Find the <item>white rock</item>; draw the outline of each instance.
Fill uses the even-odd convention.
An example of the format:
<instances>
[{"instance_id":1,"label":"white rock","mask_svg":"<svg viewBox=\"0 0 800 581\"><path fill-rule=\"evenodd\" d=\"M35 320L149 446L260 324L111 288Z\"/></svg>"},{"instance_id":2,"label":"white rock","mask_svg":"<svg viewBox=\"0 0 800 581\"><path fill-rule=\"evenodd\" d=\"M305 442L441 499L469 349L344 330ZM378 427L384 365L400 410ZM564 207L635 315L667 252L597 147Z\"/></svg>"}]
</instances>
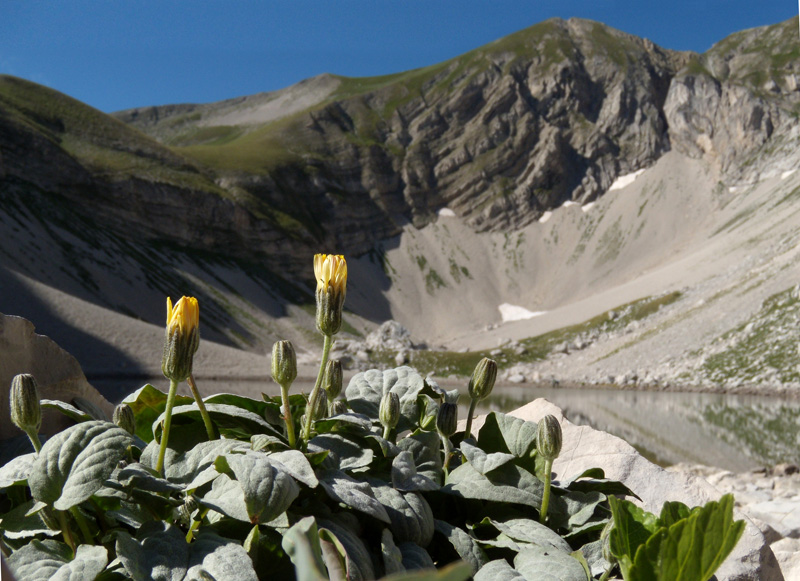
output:
<instances>
[{"instance_id":1,"label":"white rock","mask_svg":"<svg viewBox=\"0 0 800 581\"><path fill-rule=\"evenodd\" d=\"M525 381L525 376L521 374L513 374L508 377L508 381L512 383L524 383Z\"/></svg>"}]
</instances>

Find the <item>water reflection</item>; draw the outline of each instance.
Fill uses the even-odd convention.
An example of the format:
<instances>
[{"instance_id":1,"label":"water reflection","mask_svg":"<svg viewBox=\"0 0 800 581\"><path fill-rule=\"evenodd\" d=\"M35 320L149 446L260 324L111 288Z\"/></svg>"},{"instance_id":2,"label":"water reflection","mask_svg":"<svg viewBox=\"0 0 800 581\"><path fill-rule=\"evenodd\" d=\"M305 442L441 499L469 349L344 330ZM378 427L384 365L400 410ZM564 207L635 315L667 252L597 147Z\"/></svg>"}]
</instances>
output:
<instances>
[{"instance_id":1,"label":"water reflection","mask_svg":"<svg viewBox=\"0 0 800 581\"><path fill-rule=\"evenodd\" d=\"M628 441L647 457L663 465L685 462L700 463L738 471L784 462L800 463L800 402L764 397L714 394L589 390L558 388L538 388L516 385L497 386L478 411L484 413L490 410L511 411L539 397L545 398L561 408L570 421L612 433ZM262 394L279 395L278 386L271 381L222 381L198 380L198 388L205 395L225 392L257 397ZM95 385L111 400L117 400L147 382L138 380L128 386L113 382L94 381ZM465 417L468 401L466 382L439 382L444 389L460 388L461 418ZM293 387L292 392L311 392L311 381L299 381ZM167 390L165 379L151 381L160 389Z\"/></svg>"}]
</instances>

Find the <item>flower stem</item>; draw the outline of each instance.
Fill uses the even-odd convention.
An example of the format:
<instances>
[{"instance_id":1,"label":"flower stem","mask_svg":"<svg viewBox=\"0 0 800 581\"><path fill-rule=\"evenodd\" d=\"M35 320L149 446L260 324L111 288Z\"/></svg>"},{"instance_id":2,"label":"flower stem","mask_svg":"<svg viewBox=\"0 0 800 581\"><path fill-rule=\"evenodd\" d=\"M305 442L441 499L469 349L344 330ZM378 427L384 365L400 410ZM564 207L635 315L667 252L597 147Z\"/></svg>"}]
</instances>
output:
<instances>
[{"instance_id":1,"label":"flower stem","mask_svg":"<svg viewBox=\"0 0 800 581\"><path fill-rule=\"evenodd\" d=\"M64 537L65 542L69 546L73 553L74 556L75 552L75 545L69 525L64 511L58 510L55 512L57 512L61 528L61 531Z\"/></svg>"},{"instance_id":2,"label":"flower stem","mask_svg":"<svg viewBox=\"0 0 800 581\"><path fill-rule=\"evenodd\" d=\"M448 473L448 469L450 460L453 454L452 444L449 438L443 435L440 435L443 444L444 454L444 459L443 468L445 475Z\"/></svg>"},{"instance_id":3,"label":"flower stem","mask_svg":"<svg viewBox=\"0 0 800 581\"><path fill-rule=\"evenodd\" d=\"M310 438L311 430L311 426L313 419L310 411L316 408L317 401L320 396L320 391L325 369L332 344L332 336L325 334L324 339L322 357L317 379L309 398L302 434L302 438L305 444Z\"/></svg>"},{"instance_id":4,"label":"flower stem","mask_svg":"<svg viewBox=\"0 0 800 581\"><path fill-rule=\"evenodd\" d=\"M77 506L72 506L70 510L76 521L83 537L85 542L88 544L93 544L93 538L85 518Z\"/></svg>"},{"instance_id":5,"label":"flower stem","mask_svg":"<svg viewBox=\"0 0 800 581\"><path fill-rule=\"evenodd\" d=\"M540 523L545 524L549 504L551 483L551 475L553 460L545 460L545 468L544 466L545 475L544 490L540 515Z\"/></svg>"},{"instance_id":6,"label":"flower stem","mask_svg":"<svg viewBox=\"0 0 800 581\"><path fill-rule=\"evenodd\" d=\"M187 543L189 543L193 540L195 530L199 527L202 521L210 509L206 508L201 510L199 514L197 519L192 521L192 522L185 538Z\"/></svg>"},{"instance_id":7,"label":"flower stem","mask_svg":"<svg viewBox=\"0 0 800 581\"><path fill-rule=\"evenodd\" d=\"M295 429L289 401L289 392L290 384L280 384L284 415L284 419L286 424L287 436L290 448L296 448L296 440Z\"/></svg>"},{"instance_id":8,"label":"flower stem","mask_svg":"<svg viewBox=\"0 0 800 581\"><path fill-rule=\"evenodd\" d=\"M471 430L473 418L478 399L472 399L471 400L466 423L464 439L470 438L471 434Z\"/></svg>"},{"instance_id":9,"label":"flower stem","mask_svg":"<svg viewBox=\"0 0 800 581\"><path fill-rule=\"evenodd\" d=\"M178 383L176 380L170 380L170 387L166 404L165 416L156 468L157 472L164 476L164 471L163 469L171 422L172 411L174 406Z\"/></svg>"},{"instance_id":10,"label":"flower stem","mask_svg":"<svg viewBox=\"0 0 800 581\"><path fill-rule=\"evenodd\" d=\"M213 424L194 380L193 374L190 374L187 379L187 382L198 406L204 423L209 440L215 440L216 436Z\"/></svg>"},{"instance_id":11,"label":"flower stem","mask_svg":"<svg viewBox=\"0 0 800 581\"><path fill-rule=\"evenodd\" d=\"M612 570L614 566L612 564L602 575L599 580L600 581L607 581L609 578Z\"/></svg>"},{"instance_id":12,"label":"flower stem","mask_svg":"<svg viewBox=\"0 0 800 581\"><path fill-rule=\"evenodd\" d=\"M27 434L32 444L37 455L41 452L42 445L39 438L36 430L30 429L32 430L26 430L26 434Z\"/></svg>"}]
</instances>

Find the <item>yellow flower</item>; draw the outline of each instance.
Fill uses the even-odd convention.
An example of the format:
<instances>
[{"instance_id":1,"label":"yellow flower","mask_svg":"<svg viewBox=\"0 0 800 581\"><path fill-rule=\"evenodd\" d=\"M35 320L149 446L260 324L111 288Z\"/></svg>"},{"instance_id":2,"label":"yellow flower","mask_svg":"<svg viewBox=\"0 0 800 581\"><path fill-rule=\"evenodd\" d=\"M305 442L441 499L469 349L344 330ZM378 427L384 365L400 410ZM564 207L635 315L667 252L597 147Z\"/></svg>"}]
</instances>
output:
<instances>
[{"instance_id":1,"label":"yellow flower","mask_svg":"<svg viewBox=\"0 0 800 581\"><path fill-rule=\"evenodd\" d=\"M347 265L343 255L316 254L314 258L314 269L317 282L316 297L317 307L316 318L317 326L323 334L329 337L337 333L341 326L343 305L346 293L347 271Z\"/></svg>"},{"instance_id":2,"label":"yellow flower","mask_svg":"<svg viewBox=\"0 0 800 581\"><path fill-rule=\"evenodd\" d=\"M330 286L340 292L345 294L347 278L347 265L343 255L316 254L314 258L314 270L317 283L317 291L327 291Z\"/></svg>"},{"instance_id":3,"label":"yellow flower","mask_svg":"<svg viewBox=\"0 0 800 581\"><path fill-rule=\"evenodd\" d=\"M184 381L192 372L193 356L199 345L199 308L198 301L193 297L183 296L173 307L171 299L167 297L167 318L165 340L162 361L162 371L167 378L176 381Z\"/></svg>"}]
</instances>

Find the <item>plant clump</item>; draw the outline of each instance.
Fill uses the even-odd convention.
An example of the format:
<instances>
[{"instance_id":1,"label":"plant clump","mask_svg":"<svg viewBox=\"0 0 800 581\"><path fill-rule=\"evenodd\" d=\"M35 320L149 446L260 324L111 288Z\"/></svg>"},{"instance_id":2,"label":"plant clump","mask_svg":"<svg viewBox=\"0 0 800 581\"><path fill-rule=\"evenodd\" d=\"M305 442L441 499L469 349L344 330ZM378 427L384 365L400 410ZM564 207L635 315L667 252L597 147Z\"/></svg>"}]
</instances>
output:
<instances>
[{"instance_id":1,"label":"plant clump","mask_svg":"<svg viewBox=\"0 0 800 581\"><path fill-rule=\"evenodd\" d=\"M408 366L357 373L343 390L341 367L327 358L339 325L346 284L346 264L341 256L319 255L315 262L318 284L318 327L323 336L323 355L316 384L309 397L289 391L297 375L295 350L284 340L274 346L271 372L282 394L255 398L223 393L201 397L192 377L192 359L198 343L199 308L193 298L169 304L163 367L170 384L167 394L148 384L125 398L112 419L93 417L67 403L50 404L77 422L39 445L39 401L33 377L15 378L12 390L14 421L31 439L34 451L17 457L0 468L0 547L18 581L70 578L107 580L192 579L373 579L391 575L393 580L540 579L587 581L619 574L626 580L707 580L735 546L745 523L732 521L732 496L693 509L676 502L667 503L659 516L647 513L625 498L637 496L623 484L606 478L602 468L553 476L553 462L562 451L561 426L551 415L536 423L492 411L475 434L470 429L475 402L488 396L496 378L496 363L484 358L476 368L467 390L472 402L464 430L458 424L458 390L446 391ZM189 381L193 397L177 395L177 382Z\"/></svg>"}]
</instances>

